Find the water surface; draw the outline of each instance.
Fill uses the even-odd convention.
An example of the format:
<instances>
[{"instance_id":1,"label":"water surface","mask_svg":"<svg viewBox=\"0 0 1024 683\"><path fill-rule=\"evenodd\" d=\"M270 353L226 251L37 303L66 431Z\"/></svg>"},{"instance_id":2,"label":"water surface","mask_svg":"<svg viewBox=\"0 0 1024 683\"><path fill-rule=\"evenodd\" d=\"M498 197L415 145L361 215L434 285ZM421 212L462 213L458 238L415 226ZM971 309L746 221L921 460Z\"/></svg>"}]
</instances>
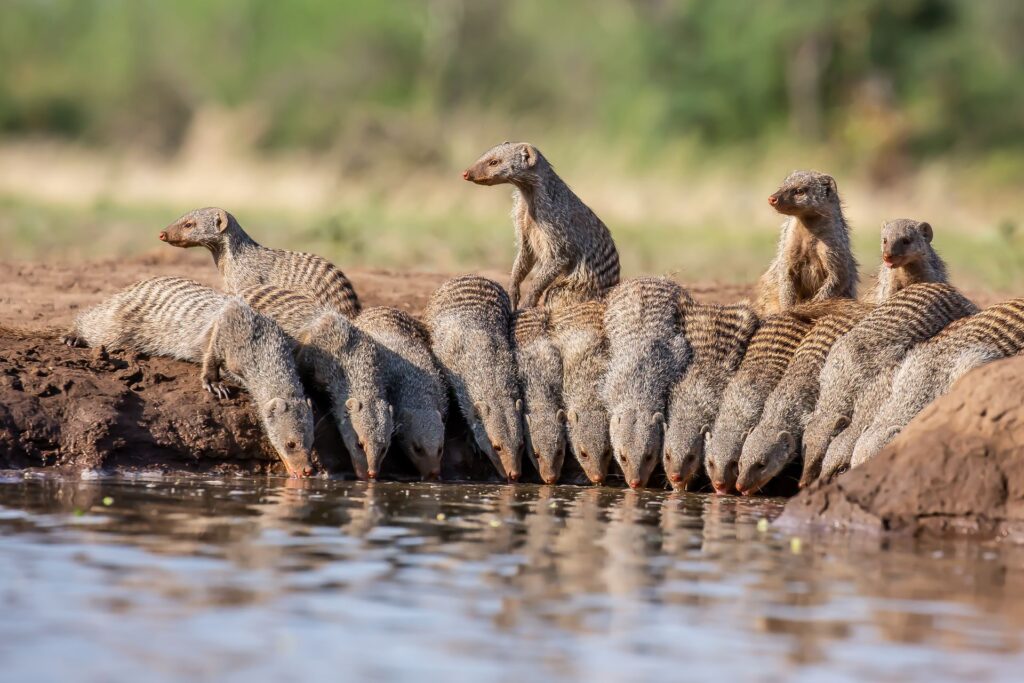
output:
<instances>
[{"instance_id":1,"label":"water surface","mask_svg":"<svg viewBox=\"0 0 1024 683\"><path fill-rule=\"evenodd\" d=\"M0 679L14 681L311 680L390 680L511 681L758 680L854 681L1019 680L1024 673L1024 575L1021 550L963 541L924 544L835 535L795 538L764 523L780 511L782 502L596 488L382 483L155 477L74 480L14 473L0 479Z\"/></svg>"}]
</instances>

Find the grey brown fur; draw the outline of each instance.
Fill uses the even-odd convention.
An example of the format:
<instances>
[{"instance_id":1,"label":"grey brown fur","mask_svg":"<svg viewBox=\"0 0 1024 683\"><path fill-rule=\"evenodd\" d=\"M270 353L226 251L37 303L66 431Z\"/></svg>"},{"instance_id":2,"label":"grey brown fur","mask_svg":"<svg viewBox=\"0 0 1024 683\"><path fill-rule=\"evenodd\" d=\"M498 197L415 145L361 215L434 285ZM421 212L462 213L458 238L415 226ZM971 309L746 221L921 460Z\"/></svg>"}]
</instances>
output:
<instances>
[{"instance_id":1,"label":"grey brown fur","mask_svg":"<svg viewBox=\"0 0 1024 683\"><path fill-rule=\"evenodd\" d=\"M948 391L954 382L972 369L992 361L1021 353L1024 349L1024 299L1018 298L988 307L979 313L952 323L934 338L911 349L896 371L890 394L880 406L872 422L858 438L850 464L857 466L873 457L928 404Z\"/></svg>"},{"instance_id":2,"label":"grey brown fur","mask_svg":"<svg viewBox=\"0 0 1024 683\"><path fill-rule=\"evenodd\" d=\"M608 415L601 392L608 366L609 356L608 343L604 330L605 305L597 300L582 303L566 305L553 312L551 318L552 331L562 359L563 369L563 400L567 418L566 426L569 446L588 479L595 484L603 484L611 459Z\"/></svg>"},{"instance_id":3,"label":"grey brown fur","mask_svg":"<svg viewBox=\"0 0 1024 683\"><path fill-rule=\"evenodd\" d=\"M609 435L614 455L630 487L637 488L646 485L662 450L666 406L669 390L685 369L692 353L684 336L679 302L684 297L689 298L678 284L665 278L639 278L624 282L610 291L606 304L605 327L609 343L609 363L603 393L610 419Z\"/></svg>"},{"instance_id":4,"label":"grey brown fur","mask_svg":"<svg viewBox=\"0 0 1024 683\"><path fill-rule=\"evenodd\" d=\"M684 489L703 464L706 437L717 415L723 392L742 361L749 342L759 324L759 319L748 305L723 305L692 302L684 299L681 303L683 331L693 353L693 358L684 375L675 383L670 391L663 452L663 467L672 488Z\"/></svg>"},{"instance_id":5,"label":"grey brown fur","mask_svg":"<svg viewBox=\"0 0 1024 683\"><path fill-rule=\"evenodd\" d=\"M801 485L805 486L819 477L826 452L831 440L850 424L855 399L876 376L894 367L912 346L932 337L953 321L976 312L977 308L956 289L944 283L924 283L910 286L896 293L869 313L847 334L835 344L829 353L820 376L818 402L804 429L804 464Z\"/></svg>"},{"instance_id":6,"label":"grey brown fur","mask_svg":"<svg viewBox=\"0 0 1024 683\"><path fill-rule=\"evenodd\" d=\"M804 424L814 409L818 397L820 373L828 353L837 340L851 330L871 308L852 299L835 299L829 301L801 306L798 313L813 316L813 326L794 352L792 361L776 386L766 400L761 418L744 441L739 462L739 471L736 486L739 492L746 495L754 493L774 478L799 452Z\"/></svg>"},{"instance_id":7,"label":"grey brown fur","mask_svg":"<svg viewBox=\"0 0 1024 683\"><path fill-rule=\"evenodd\" d=\"M550 312L543 306L518 310L513 317L513 346L525 405L526 451L544 483L555 484L560 476L565 454L565 413L562 396L563 370L561 355L551 333Z\"/></svg>"},{"instance_id":8,"label":"grey brown fur","mask_svg":"<svg viewBox=\"0 0 1024 683\"><path fill-rule=\"evenodd\" d=\"M788 367L798 346L811 328L811 322L791 310L762 320L761 325L751 338L744 358L723 394L717 417L711 429L705 461L706 470L716 491L721 494L732 492L738 476L738 463L745 438L758 422L766 400L777 385Z\"/></svg>"},{"instance_id":9,"label":"grey brown fur","mask_svg":"<svg viewBox=\"0 0 1024 683\"><path fill-rule=\"evenodd\" d=\"M910 285L927 282L948 282L947 267L932 246L933 228L929 223L908 219L897 219L884 223L881 232L881 243L883 262L878 273L874 295L875 303L881 303L893 294Z\"/></svg>"},{"instance_id":10,"label":"grey brown fur","mask_svg":"<svg viewBox=\"0 0 1024 683\"><path fill-rule=\"evenodd\" d=\"M239 380L251 396L269 440L292 475L309 475L312 470L310 459L313 439L313 418L293 358L294 345L276 323L256 312L238 297L223 295L194 281L176 277L160 277L137 282L78 316L64 339L69 345L112 348L170 357L201 364L203 387L221 398L228 393L221 381L221 368Z\"/></svg>"},{"instance_id":11,"label":"grey brown fur","mask_svg":"<svg viewBox=\"0 0 1024 683\"><path fill-rule=\"evenodd\" d=\"M523 408L515 363L510 341L511 309L507 293L497 282L479 276L465 275L445 282L431 295L425 314L435 355L444 369L446 378L454 393L461 411L473 434L476 445L485 453L501 476L514 481L519 478L524 439L521 418Z\"/></svg>"},{"instance_id":12,"label":"grey brown fur","mask_svg":"<svg viewBox=\"0 0 1024 683\"><path fill-rule=\"evenodd\" d=\"M299 364L328 395L337 426L358 478L377 478L390 444L393 431L393 406L387 401L382 368L382 348L344 316L323 306L304 294L267 285L243 289L240 294L254 309L276 321L300 346L298 357Z\"/></svg>"},{"instance_id":13,"label":"grey brown fur","mask_svg":"<svg viewBox=\"0 0 1024 683\"><path fill-rule=\"evenodd\" d=\"M360 311L360 304L351 283L341 270L325 259L317 255L267 248L254 241L241 227L233 215L219 208L207 207L186 213L160 233L160 239L172 245L185 248L200 246L209 249L228 291L235 293L254 286L269 285L305 294L320 304L348 317L354 317Z\"/></svg>"},{"instance_id":14,"label":"grey brown fur","mask_svg":"<svg viewBox=\"0 0 1024 683\"><path fill-rule=\"evenodd\" d=\"M543 301L549 307L603 297L620 279L619 257L614 242L606 226L573 192L557 174L548 160L532 144L505 142L489 150L463 173L465 179L478 184L489 185L508 183L515 185L513 215L518 249L513 266L509 290L513 309L519 307L521 282L532 272L533 284L522 300L524 308L535 307Z\"/></svg>"},{"instance_id":15,"label":"grey brown fur","mask_svg":"<svg viewBox=\"0 0 1024 683\"><path fill-rule=\"evenodd\" d=\"M431 349L429 332L424 324L403 311L389 307L373 307L362 311L356 321L357 326L376 340L382 347L381 364L389 402L395 407L396 432L395 441L410 459L424 478L437 479L440 475L440 471L448 407L447 387L442 370Z\"/></svg>"},{"instance_id":16,"label":"grey brown fur","mask_svg":"<svg viewBox=\"0 0 1024 683\"><path fill-rule=\"evenodd\" d=\"M765 316L783 311L799 303L837 298L856 298L858 277L857 265L850 246L849 228L844 216L835 181L831 176L812 171L796 171L786 178L782 185L768 200L778 212L790 217L783 226L775 259L757 283L757 309L760 315Z\"/></svg>"}]
</instances>

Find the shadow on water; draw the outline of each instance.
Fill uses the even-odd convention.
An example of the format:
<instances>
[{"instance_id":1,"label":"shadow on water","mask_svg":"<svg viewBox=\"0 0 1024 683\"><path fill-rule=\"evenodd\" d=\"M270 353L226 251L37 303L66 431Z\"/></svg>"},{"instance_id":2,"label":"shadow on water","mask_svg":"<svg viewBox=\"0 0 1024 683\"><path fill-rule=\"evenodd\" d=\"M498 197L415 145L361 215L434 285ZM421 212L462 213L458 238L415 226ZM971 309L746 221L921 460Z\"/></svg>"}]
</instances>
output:
<instances>
[{"instance_id":1,"label":"shadow on water","mask_svg":"<svg viewBox=\"0 0 1024 683\"><path fill-rule=\"evenodd\" d=\"M349 680L410 678L424 674L455 680L635 680L685 672L687 678L872 680L1014 678L1023 662L1024 576L1021 550L965 541L928 543L845 536L793 539L764 524L781 510L781 501L600 488L151 477L74 480L16 474L0 481L0 656L10 680L78 678L139 680L277 678L301 680L344 672Z\"/></svg>"}]
</instances>

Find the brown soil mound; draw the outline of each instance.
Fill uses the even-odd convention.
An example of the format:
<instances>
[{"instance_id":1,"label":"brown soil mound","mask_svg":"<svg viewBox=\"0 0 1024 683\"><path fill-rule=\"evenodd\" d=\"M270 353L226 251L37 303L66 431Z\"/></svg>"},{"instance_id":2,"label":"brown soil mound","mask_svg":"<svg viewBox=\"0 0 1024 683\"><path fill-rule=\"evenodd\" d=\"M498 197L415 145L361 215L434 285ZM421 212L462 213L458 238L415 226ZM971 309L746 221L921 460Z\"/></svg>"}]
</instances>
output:
<instances>
[{"instance_id":1,"label":"brown soil mound","mask_svg":"<svg viewBox=\"0 0 1024 683\"><path fill-rule=\"evenodd\" d=\"M949 394L929 406L885 449L872 460L828 484L810 487L790 501L778 521L781 525L806 524L836 528L918 533L970 532L1024 541L1024 400L1024 357L1016 357L985 366L963 377Z\"/></svg>"}]
</instances>

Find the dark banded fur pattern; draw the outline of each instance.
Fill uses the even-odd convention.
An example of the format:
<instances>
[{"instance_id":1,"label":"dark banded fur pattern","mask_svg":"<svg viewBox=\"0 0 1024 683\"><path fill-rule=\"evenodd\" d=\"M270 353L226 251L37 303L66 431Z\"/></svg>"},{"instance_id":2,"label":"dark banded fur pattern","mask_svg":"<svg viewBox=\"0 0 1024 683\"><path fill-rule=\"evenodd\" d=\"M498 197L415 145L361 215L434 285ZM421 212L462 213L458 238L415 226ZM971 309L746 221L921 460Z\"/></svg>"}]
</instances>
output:
<instances>
[{"instance_id":1,"label":"dark banded fur pattern","mask_svg":"<svg viewBox=\"0 0 1024 683\"><path fill-rule=\"evenodd\" d=\"M837 340L851 330L869 311L871 307L851 299L834 299L817 304L808 304L794 309L796 313L813 321L813 326L795 350L792 361L766 401L761 419L743 442L736 486L740 493L748 495L754 493L770 481L799 453L804 423L809 417L816 404L819 390L819 377L827 355Z\"/></svg>"},{"instance_id":2,"label":"dark banded fur pattern","mask_svg":"<svg viewBox=\"0 0 1024 683\"><path fill-rule=\"evenodd\" d=\"M607 298L604 324L609 343L609 363L603 393L610 419L609 434L614 456L631 488L645 487L662 451L666 406L669 390L685 370L692 354L683 332L680 299L691 300L679 284L665 278L638 278L624 282L612 289Z\"/></svg>"},{"instance_id":3,"label":"dark banded fur pattern","mask_svg":"<svg viewBox=\"0 0 1024 683\"><path fill-rule=\"evenodd\" d=\"M277 324L253 310L240 298L221 294L192 280L176 277L160 277L137 282L78 316L63 341L73 346L105 347L153 355L166 356L203 365L202 376L204 388L222 398L228 394L219 377L222 368L239 381L250 395L269 440L293 476L312 474L310 455L313 441L313 417L300 381L293 356L294 345Z\"/></svg>"},{"instance_id":4,"label":"dark banded fur pattern","mask_svg":"<svg viewBox=\"0 0 1024 683\"><path fill-rule=\"evenodd\" d=\"M513 316L512 327L513 345L525 407L526 451L544 483L555 484L560 476L565 456L565 426L566 416L562 401L562 387L563 367L560 352L552 337L550 326L550 312L542 306L517 310Z\"/></svg>"},{"instance_id":5,"label":"dark banded fur pattern","mask_svg":"<svg viewBox=\"0 0 1024 683\"><path fill-rule=\"evenodd\" d=\"M357 326L376 340L382 346L382 366L388 399L395 408L396 430L394 440L410 459L425 479L435 479L439 477L445 437L445 425L448 409L448 395L442 369L431 351L430 336L425 324L403 311L389 307L371 307L362 311L356 320Z\"/></svg>"},{"instance_id":6,"label":"dark banded fur pattern","mask_svg":"<svg viewBox=\"0 0 1024 683\"><path fill-rule=\"evenodd\" d=\"M874 297L875 303L881 303L893 294L912 284L931 282L948 282L947 270L944 262L932 247L933 229L929 223L908 219L896 219L883 224L881 231L882 262L877 276Z\"/></svg>"},{"instance_id":7,"label":"dark banded fur pattern","mask_svg":"<svg viewBox=\"0 0 1024 683\"><path fill-rule=\"evenodd\" d=\"M201 246L210 250L228 291L236 293L254 286L269 285L305 294L321 305L351 318L358 314L360 305L352 284L341 270L325 259L316 255L264 247L253 240L241 227L233 215L219 208L209 207L188 212L160 232L160 239L174 246L187 247Z\"/></svg>"},{"instance_id":8,"label":"dark banded fur pattern","mask_svg":"<svg viewBox=\"0 0 1024 683\"><path fill-rule=\"evenodd\" d=\"M876 376L894 367L912 346L932 337L952 321L976 313L978 308L952 286L942 283L914 284L896 293L869 313L848 333L835 344L829 353L819 379L819 399L814 411L808 420L803 433L804 463L801 485L805 486L818 478L827 449L833 438L849 426L856 398Z\"/></svg>"},{"instance_id":9,"label":"dark banded fur pattern","mask_svg":"<svg viewBox=\"0 0 1024 683\"><path fill-rule=\"evenodd\" d=\"M608 342L604 330L605 304L599 301L589 301L581 303L565 305L552 312L550 322L553 336L560 351L563 368L563 401L567 418L566 427L569 446L588 479L595 484L603 484L611 458L608 415L601 392L608 366L609 356Z\"/></svg>"},{"instance_id":10,"label":"dark banded fur pattern","mask_svg":"<svg viewBox=\"0 0 1024 683\"><path fill-rule=\"evenodd\" d=\"M858 438L851 461L852 466L857 466L873 457L907 425L929 403L946 393L957 380L972 369L993 361L1024 352L1024 299L1017 298L991 306L976 314L953 322L932 339L911 349L896 371L890 393L878 409L872 422Z\"/></svg>"},{"instance_id":11,"label":"dark banded fur pattern","mask_svg":"<svg viewBox=\"0 0 1024 683\"><path fill-rule=\"evenodd\" d=\"M681 302L683 332L692 350L693 358L682 378L673 385L669 395L667 419L663 451L663 468L672 488L684 489L703 465L706 436L715 420L724 390L741 363L750 340L759 325L759 319L750 307L744 304L724 305L691 302L685 299Z\"/></svg>"},{"instance_id":12,"label":"dark banded fur pattern","mask_svg":"<svg viewBox=\"0 0 1024 683\"><path fill-rule=\"evenodd\" d=\"M389 447L394 429L393 407L387 399L381 358L383 350L373 338L363 332L346 317L320 304L305 294L269 285L262 285L241 290L240 294L254 309L273 319L302 346L298 356L299 364L325 392L330 399L336 424L351 459L355 473L361 479L376 478Z\"/></svg>"},{"instance_id":13,"label":"dark banded fur pattern","mask_svg":"<svg viewBox=\"0 0 1024 683\"><path fill-rule=\"evenodd\" d=\"M521 417L523 409L515 361L511 347L511 308L507 292L495 282L479 276L465 275L444 282L430 297L424 316L430 332L433 350L455 395L459 407L473 434L475 443L488 457L501 477L514 481L519 478L524 438Z\"/></svg>"},{"instance_id":14,"label":"dark banded fur pattern","mask_svg":"<svg viewBox=\"0 0 1024 683\"><path fill-rule=\"evenodd\" d=\"M747 434L756 426L767 398L778 384L788 367L796 350L812 326L810 321L791 310L763 319L759 328L752 336L743 360L724 391L717 417L711 429L705 461L706 470L717 493L725 494L733 491L738 475L738 467L742 446Z\"/></svg>"},{"instance_id":15,"label":"dark banded fur pattern","mask_svg":"<svg viewBox=\"0 0 1024 683\"><path fill-rule=\"evenodd\" d=\"M521 282L533 271L533 284L522 300L523 306L529 309L542 303L553 308L569 303L601 298L620 281L619 257L612 237L604 223L579 198L558 175L548 160L532 144L505 142L490 149L463 173L465 180L484 185L508 183L515 185L513 215L518 249L512 269L510 289L512 308L518 308Z\"/></svg>"}]
</instances>

